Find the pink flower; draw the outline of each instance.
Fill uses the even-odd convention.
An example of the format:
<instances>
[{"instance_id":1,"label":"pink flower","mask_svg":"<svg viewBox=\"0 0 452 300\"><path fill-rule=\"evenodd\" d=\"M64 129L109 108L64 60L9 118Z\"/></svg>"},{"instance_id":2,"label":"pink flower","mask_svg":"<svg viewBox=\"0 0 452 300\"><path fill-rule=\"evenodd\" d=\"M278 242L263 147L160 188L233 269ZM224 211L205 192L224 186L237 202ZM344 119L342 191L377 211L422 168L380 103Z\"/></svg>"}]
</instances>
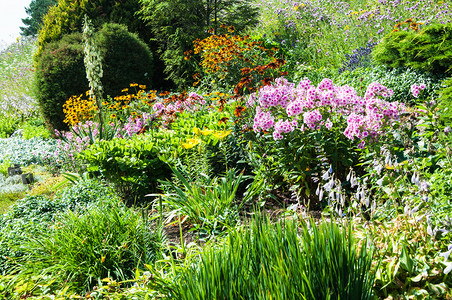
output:
<instances>
[{"instance_id":1,"label":"pink flower","mask_svg":"<svg viewBox=\"0 0 452 300\"><path fill-rule=\"evenodd\" d=\"M329 130L332 128L333 124L329 118L328 118L326 122L325 123L325 127Z\"/></svg>"},{"instance_id":2,"label":"pink flower","mask_svg":"<svg viewBox=\"0 0 452 300\"><path fill-rule=\"evenodd\" d=\"M415 84L414 83L411 87L411 91L412 95L416 98L418 98L420 91L420 87Z\"/></svg>"}]
</instances>

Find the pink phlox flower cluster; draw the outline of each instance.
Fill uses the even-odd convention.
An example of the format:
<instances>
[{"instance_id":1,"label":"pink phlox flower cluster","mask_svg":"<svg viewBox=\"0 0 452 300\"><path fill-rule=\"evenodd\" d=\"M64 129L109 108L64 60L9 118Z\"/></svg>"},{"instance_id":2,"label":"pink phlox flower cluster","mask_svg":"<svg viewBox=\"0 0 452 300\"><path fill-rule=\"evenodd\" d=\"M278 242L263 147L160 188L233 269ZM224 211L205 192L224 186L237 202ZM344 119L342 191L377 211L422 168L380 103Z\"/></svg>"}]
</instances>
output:
<instances>
[{"instance_id":1,"label":"pink phlox flower cluster","mask_svg":"<svg viewBox=\"0 0 452 300\"><path fill-rule=\"evenodd\" d=\"M275 123L274 118L269 111L264 111L259 107L257 107L256 112L256 114L254 120L253 131L258 132L262 130L267 130L273 127Z\"/></svg>"},{"instance_id":2,"label":"pink phlox flower cluster","mask_svg":"<svg viewBox=\"0 0 452 300\"><path fill-rule=\"evenodd\" d=\"M154 114L144 113L143 112L142 117L137 117L129 116L128 121L123 127L121 131L116 135L121 138L125 136L120 132L124 132L127 136L131 137L135 135L140 132L143 128L145 126L151 121L154 119Z\"/></svg>"},{"instance_id":3,"label":"pink phlox flower cluster","mask_svg":"<svg viewBox=\"0 0 452 300\"><path fill-rule=\"evenodd\" d=\"M191 92L187 98L183 100L178 100L173 103L165 104L161 102L156 102L152 108L156 115L163 115L163 120L168 121L172 118L167 115L171 115L176 112L182 112L186 110L189 111L195 111L200 110L202 106L206 104L206 102L204 98L195 92Z\"/></svg>"},{"instance_id":4,"label":"pink phlox flower cluster","mask_svg":"<svg viewBox=\"0 0 452 300\"><path fill-rule=\"evenodd\" d=\"M252 107L255 105L256 101L256 93L252 93L249 97L247 101L247 106Z\"/></svg>"},{"instance_id":5,"label":"pink phlox flower cluster","mask_svg":"<svg viewBox=\"0 0 452 300\"><path fill-rule=\"evenodd\" d=\"M344 132L344 135L352 141L355 137L359 139L363 140L368 137L370 132L369 133L368 123L369 119L363 116L353 113L348 116L347 121L347 126ZM375 135L375 133L372 134Z\"/></svg>"},{"instance_id":6,"label":"pink phlox flower cluster","mask_svg":"<svg viewBox=\"0 0 452 300\"><path fill-rule=\"evenodd\" d=\"M182 102L182 107L184 110L193 111L199 110L201 106L206 104L206 102L204 98L200 95L195 92L191 92L186 100ZM181 101L176 101L179 102Z\"/></svg>"},{"instance_id":7,"label":"pink phlox flower cluster","mask_svg":"<svg viewBox=\"0 0 452 300\"><path fill-rule=\"evenodd\" d=\"M368 87L365 94L365 99L367 100L373 98L377 98L381 97L385 98L389 97L393 95L393 91L390 89L377 82L372 82Z\"/></svg>"},{"instance_id":8,"label":"pink phlox flower cluster","mask_svg":"<svg viewBox=\"0 0 452 300\"><path fill-rule=\"evenodd\" d=\"M416 98L418 98L419 95L421 90L424 90L426 87L427 86L423 83L419 84L421 85L413 84L411 87L411 91L412 95Z\"/></svg>"},{"instance_id":9,"label":"pink phlox flower cluster","mask_svg":"<svg viewBox=\"0 0 452 300\"><path fill-rule=\"evenodd\" d=\"M317 88L320 90L327 90L327 91L335 89L334 88L334 84L332 80L328 78L325 78L318 84Z\"/></svg>"},{"instance_id":10,"label":"pink phlox flower cluster","mask_svg":"<svg viewBox=\"0 0 452 300\"><path fill-rule=\"evenodd\" d=\"M405 110L405 106L397 102L393 102L393 103L385 101L381 99L372 98L366 102L365 111L368 116L372 119L378 121L387 121L390 119L398 120L400 112Z\"/></svg>"},{"instance_id":11,"label":"pink phlox flower cluster","mask_svg":"<svg viewBox=\"0 0 452 300\"><path fill-rule=\"evenodd\" d=\"M279 120L274 126L273 138L276 140L280 140L283 139L282 133L288 133L294 131L297 126L297 123L299 123L295 120Z\"/></svg>"},{"instance_id":12,"label":"pink phlox flower cluster","mask_svg":"<svg viewBox=\"0 0 452 300\"><path fill-rule=\"evenodd\" d=\"M292 102L287 106L286 111L287 115L291 117L294 116L301 115L299 114L303 113L304 107L304 103L302 100L302 99L297 98L296 100Z\"/></svg>"},{"instance_id":13,"label":"pink phlox flower cluster","mask_svg":"<svg viewBox=\"0 0 452 300\"><path fill-rule=\"evenodd\" d=\"M356 90L348 85L345 85L341 87L336 87L336 97L332 105L335 109L339 110L338 112L345 114L349 114L350 112L354 112L359 113L363 112L363 107L365 103L365 100L358 96Z\"/></svg>"},{"instance_id":14,"label":"pink phlox flower cluster","mask_svg":"<svg viewBox=\"0 0 452 300\"><path fill-rule=\"evenodd\" d=\"M275 107L280 106L286 108L289 103L293 100L293 94L294 88L293 84L283 84L286 82L280 82L276 85L267 85L260 89L259 94L258 101L261 106L266 109L270 107Z\"/></svg>"},{"instance_id":15,"label":"pink phlox flower cluster","mask_svg":"<svg viewBox=\"0 0 452 300\"><path fill-rule=\"evenodd\" d=\"M304 122L308 127L309 128L313 130L318 128L322 119L322 115L317 109L315 110L309 111L304 113L303 116L303 120Z\"/></svg>"},{"instance_id":16,"label":"pink phlox flower cluster","mask_svg":"<svg viewBox=\"0 0 452 300\"><path fill-rule=\"evenodd\" d=\"M247 104L256 105L256 113L253 128L257 132L274 128L273 136L275 140L283 139L283 134L295 130L296 125L289 127L287 121L276 120L272 113L282 108L288 117L295 118L299 115L303 115L303 125L299 127L301 131L305 130L304 125L311 130L319 130L323 125L330 131L334 123L328 118L325 122L321 113L333 114L347 118L347 127L343 134L350 139L357 138L361 140L360 146L364 147L366 143L362 141L369 138L374 139L382 132L381 128L392 121L399 119L400 112L405 110L403 104L387 102L383 99L394 95L392 90L376 82L369 85L364 98L358 96L356 90L349 86L334 86L332 79L324 78L316 88L308 79L303 79L294 89L294 85L289 85L287 81L277 80L278 84L264 87L259 91L257 102L252 95Z\"/></svg>"},{"instance_id":17,"label":"pink phlox flower cluster","mask_svg":"<svg viewBox=\"0 0 452 300\"><path fill-rule=\"evenodd\" d=\"M165 109L165 105L163 103L159 102L158 102L154 104L152 108L153 109L155 113L159 114L163 112Z\"/></svg>"},{"instance_id":18,"label":"pink phlox flower cluster","mask_svg":"<svg viewBox=\"0 0 452 300\"><path fill-rule=\"evenodd\" d=\"M331 129L333 125L332 120L331 122L330 118L328 118L325 123L326 124L324 124L327 129L330 130L331 130Z\"/></svg>"}]
</instances>

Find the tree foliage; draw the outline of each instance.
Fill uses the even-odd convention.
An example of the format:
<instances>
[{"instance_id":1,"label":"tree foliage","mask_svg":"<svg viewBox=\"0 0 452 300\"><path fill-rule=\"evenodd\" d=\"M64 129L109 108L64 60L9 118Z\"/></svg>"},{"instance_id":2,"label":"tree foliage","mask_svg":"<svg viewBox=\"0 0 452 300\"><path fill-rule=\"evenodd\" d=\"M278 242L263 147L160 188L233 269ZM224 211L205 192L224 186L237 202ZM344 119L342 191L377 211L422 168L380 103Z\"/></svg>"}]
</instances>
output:
<instances>
[{"instance_id":1,"label":"tree foliage","mask_svg":"<svg viewBox=\"0 0 452 300\"><path fill-rule=\"evenodd\" d=\"M24 9L29 17L21 20L25 26L24 27L20 27L21 31L21 35L26 36L35 36L38 32L39 28L43 25L43 18L47 13L50 8L58 3L58 0L32 0L29 7Z\"/></svg>"},{"instance_id":2,"label":"tree foliage","mask_svg":"<svg viewBox=\"0 0 452 300\"><path fill-rule=\"evenodd\" d=\"M138 0L59 0L57 5L50 8L48 13L43 17L43 26L39 31L39 47L37 51L36 58L38 61L45 45L51 42L59 41L63 35L75 32L81 32L85 13L91 21L92 19L94 28L98 28L105 23L117 23L126 25L129 31L138 33L143 40L149 40L149 31L141 20L135 17L135 13L140 9L140 4Z\"/></svg>"},{"instance_id":3,"label":"tree foliage","mask_svg":"<svg viewBox=\"0 0 452 300\"><path fill-rule=\"evenodd\" d=\"M187 85L191 78L194 72L195 66L184 59L184 52L193 49L193 41L197 39L202 39L208 37L210 28L215 33L221 24L234 26L238 32L242 30L248 26L253 25L257 22L257 9L253 8L250 0L139 0L142 7L139 13L140 18L149 25L154 36L154 41L158 44L160 57L165 62L165 71L169 79L179 86Z\"/></svg>"}]
</instances>

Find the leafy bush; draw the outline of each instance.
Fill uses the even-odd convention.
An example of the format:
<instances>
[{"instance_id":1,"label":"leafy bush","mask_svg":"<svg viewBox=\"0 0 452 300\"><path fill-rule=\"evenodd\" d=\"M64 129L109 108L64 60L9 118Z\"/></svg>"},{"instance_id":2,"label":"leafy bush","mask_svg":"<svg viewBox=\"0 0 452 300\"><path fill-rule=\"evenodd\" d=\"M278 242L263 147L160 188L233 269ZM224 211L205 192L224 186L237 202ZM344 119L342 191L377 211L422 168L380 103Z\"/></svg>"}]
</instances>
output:
<instances>
[{"instance_id":1,"label":"leafy bush","mask_svg":"<svg viewBox=\"0 0 452 300\"><path fill-rule=\"evenodd\" d=\"M444 81L442 87L439 91L439 97L438 99L441 112L439 115L440 119L448 125L450 125L452 121L452 77L450 77Z\"/></svg>"},{"instance_id":2,"label":"leafy bush","mask_svg":"<svg viewBox=\"0 0 452 300\"><path fill-rule=\"evenodd\" d=\"M194 55L199 54L201 57L200 65L202 68L201 82L206 85L225 90L229 89L242 81L247 81L246 87L242 85L236 93L242 94L245 87L252 88L256 88L256 85L261 85L264 78L268 81L281 76L281 72L276 71L285 63L282 59L278 60L274 57L276 49L267 49L262 41L253 39L248 36L235 35L227 33L225 34L213 34L206 38L194 41ZM227 31L233 32L230 26ZM188 55L186 59L191 58Z\"/></svg>"},{"instance_id":3,"label":"leafy bush","mask_svg":"<svg viewBox=\"0 0 452 300\"><path fill-rule=\"evenodd\" d=\"M372 293L373 276L369 273L372 262L372 255L364 243L359 251L356 241L351 237L351 227L342 229L333 222L322 222L319 226L313 221L301 224L301 238L297 233L297 222L289 221L272 224L267 218L257 217L250 221L249 228L230 233L223 245L208 247L201 252L199 260L181 271L170 289L170 297L177 299L240 299L244 296L248 299L316 299L371 299Z\"/></svg>"},{"instance_id":4,"label":"leafy bush","mask_svg":"<svg viewBox=\"0 0 452 300\"><path fill-rule=\"evenodd\" d=\"M253 7L251 1L224 0L215 4L199 0L164 1L140 0L141 8L139 12L140 19L148 24L154 36L158 49L161 54L160 59L165 63L165 72L172 81L180 88L182 88L193 81L192 77L195 73L196 65L185 60L185 52L192 49L194 40L208 37L212 31L217 32L222 24L234 26L239 32L243 30L248 26L254 25L257 20L257 9Z\"/></svg>"},{"instance_id":5,"label":"leafy bush","mask_svg":"<svg viewBox=\"0 0 452 300\"><path fill-rule=\"evenodd\" d=\"M17 118L13 117L2 116L0 119L0 138L8 138L12 133L13 135L14 131L18 129L19 125Z\"/></svg>"},{"instance_id":6,"label":"leafy bush","mask_svg":"<svg viewBox=\"0 0 452 300\"><path fill-rule=\"evenodd\" d=\"M394 67L411 67L425 72L440 73L450 73L452 62L452 24L435 24L427 26L419 32L415 31L394 31L385 36L382 42L375 47L373 53L373 58L379 63Z\"/></svg>"},{"instance_id":7,"label":"leafy bush","mask_svg":"<svg viewBox=\"0 0 452 300\"><path fill-rule=\"evenodd\" d=\"M82 35L78 33L74 33L63 37L60 41L47 44L43 51L36 70L37 99L39 104L42 115L51 131L55 129L62 130L70 129L63 121L65 117L63 111L63 105L69 97L83 93L88 89L88 83L85 72Z\"/></svg>"},{"instance_id":8,"label":"leafy bush","mask_svg":"<svg viewBox=\"0 0 452 300\"><path fill-rule=\"evenodd\" d=\"M51 134L46 127L42 125L36 126L28 124L25 124L20 127L23 129L22 137L26 139L37 138L49 139L51 136Z\"/></svg>"},{"instance_id":9,"label":"leafy bush","mask_svg":"<svg viewBox=\"0 0 452 300\"><path fill-rule=\"evenodd\" d=\"M43 116L50 128L60 130L69 130L68 126L64 122L65 116L63 110L63 105L71 96L84 94L89 88L84 65L83 39L81 33L74 33L63 37L60 41L48 44L44 49L38 65L36 73L38 96L38 100ZM128 86L131 80L142 83L152 79L153 69L152 55L144 43L135 35L127 31L126 27L118 24L105 24L101 30L96 34L96 41L103 56L103 76L104 94L112 96L118 96L122 89Z\"/></svg>"},{"instance_id":10,"label":"leafy bush","mask_svg":"<svg viewBox=\"0 0 452 300\"><path fill-rule=\"evenodd\" d=\"M155 261L159 256L160 245L162 238L159 231L151 230L150 224L131 209L111 202L107 206L105 202L81 213L68 211L57 217L57 222L51 230L41 231L38 235L32 236L23 244L28 250L22 260L29 262L21 265L15 280L26 279L37 275L45 277L49 276L58 282L60 286L68 284L73 290L80 292L89 290L102 279L109 277L115 280L127 280L133 278L134 269L142 267Z\"/></svg>"},{"instance_id":11,"label":"leafy bush","mask_svg":"<svg viewBox=\"0 0 452 300\"><path fill-rule=\"evenodd\" d=\"M166 162L161 159L158 137L142 138L142 136L138 136L128 140L115 138L109 141L101 141L91 146L81 153L81 158L88 163L87 170L93 174L101 175L114 185L116 189L123 198L130 203L138 203L143 201L145 195L156 192L158 180L168 179L172 172Z\"/></svg>"},{"instance_id":12,"label":"leafy bush","mask_svg":"<svg viewBox=\"0 0 452 300\"><path fill-rule=\"evenodd\" d=\"M103 67L104 76L102 82L105 94L112 97L119 96L122 89L128 87L130 83L138 83L145 84L152 83L154 67L153 66L153 58L152 54L145 43L139 38L137 34L130 33L125 25L105 23L97 35L96 40L97 45L99 45L103 59Z\"/></svg>"}]
</instances>

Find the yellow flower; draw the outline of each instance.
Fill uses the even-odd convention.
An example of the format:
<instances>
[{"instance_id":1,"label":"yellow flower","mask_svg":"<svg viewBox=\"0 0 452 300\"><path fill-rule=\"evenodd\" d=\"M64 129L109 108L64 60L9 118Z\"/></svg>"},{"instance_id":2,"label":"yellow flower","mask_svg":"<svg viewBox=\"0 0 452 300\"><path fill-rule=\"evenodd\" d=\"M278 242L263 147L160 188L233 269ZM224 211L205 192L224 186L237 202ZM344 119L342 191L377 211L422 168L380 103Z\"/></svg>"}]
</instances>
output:
<instances>
[{"instance_id":1,"label":"yellow flower","mask_svg":"<svg viewBox=\"0 0 452 300\"><path fill-rule=\"evenodd\" d=\"M230 130L226 131L217 131L212 134L217 138L221 140L222 139L229 135L232 131Z\"/></svg>"},{"instance_id":2,"label":"yellow flower","mask_svg":"<svg viewBox=\"0 0 452 300\"><path fill-rule=\"evenodd\" d=\"M200 133L205 136L213 133L215 131L206 129L204 130L200 130Z\"/></svg>"},{"instance_id":3,"label":"yellow flower","mask_svg":"<svg viewBox=\"0 0 452 300\"><path fill-rule=\"evenodd\" d=\"M147 89L146 88L146 85L139 85L139 88L143 90Z\"/></svg>"},{"instance_id":4,"label":"yellow flower","mask_svg":"<svg viewBox=\"0 0 452 300\"><path fill-rule=\"evenodd\" d=\"M131 82L130 87L136 87L139 85L136 83L132 83Z\"/></svg>"},{"instance_id":5,"label":"yellow flower","mask_svg":"<svg viewBox=\"0 0 452 300\"><path fill-rule=\"evenodd\" d=\"M182 142L181 144L183 148L188 149L190 149L198 145L201 141L202 140L194 138L192 139L188 139L186 143Z\"/></svg>"},{"instance_id":6,"label":"yellow flower","mask_svg":"<svg viewBox=\"0 0 452 300\"><path fill-rule=\"evenodd\" d=\"M121 90L121 92L127 92L128 90L128 88L124 88L126 89ZM115 98L116 100L116 97Z\"/></svg>"}]
</instances>

